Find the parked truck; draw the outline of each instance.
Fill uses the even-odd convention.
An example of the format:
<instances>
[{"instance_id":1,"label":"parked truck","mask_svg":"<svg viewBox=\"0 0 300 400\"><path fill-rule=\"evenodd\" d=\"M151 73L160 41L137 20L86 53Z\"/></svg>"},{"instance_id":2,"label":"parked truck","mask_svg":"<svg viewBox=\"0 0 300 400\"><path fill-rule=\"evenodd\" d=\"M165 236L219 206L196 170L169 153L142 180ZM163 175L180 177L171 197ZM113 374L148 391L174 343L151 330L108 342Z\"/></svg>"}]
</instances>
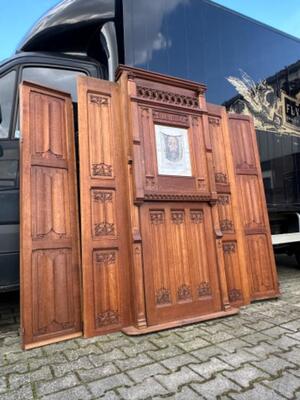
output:
<instances>
[{"instance_id":1,"label":"parked truck","mask_svg":"<svg viewBox=\"0 0 300 400\"><path fill-rule=\"evenodd\" d=\"M228 110L252 115L256 126L267 202L275 251L295 255L300 265L300 60L300 40L207 0L63 0L49 11L34 25L20 43L14 56L0 64L0 291L18 289L19 279L19 102L18 85L22 80L31 81L71 93L73 102L76 128L76 78L81 75L113 80L116 67L121 63L205 83L208 87L207 96L208 101L226 106Z\"/></svg>"}]
</instances>

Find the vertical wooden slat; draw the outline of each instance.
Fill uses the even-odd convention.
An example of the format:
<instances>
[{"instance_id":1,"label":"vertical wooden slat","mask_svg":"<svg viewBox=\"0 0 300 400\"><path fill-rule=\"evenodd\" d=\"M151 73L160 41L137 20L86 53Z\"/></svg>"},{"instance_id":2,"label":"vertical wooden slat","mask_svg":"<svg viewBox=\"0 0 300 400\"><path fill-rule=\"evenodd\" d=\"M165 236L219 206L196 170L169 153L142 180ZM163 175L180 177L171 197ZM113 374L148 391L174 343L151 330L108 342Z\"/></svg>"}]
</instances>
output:
<instances>
[{"instance_id":1,"label":"vertical wooden slat","mask_svg":"<svg viewBox=\"0 0 300 400\"><path fill-rule=\"evenodd\" d=\"M80 286L80 265L76 175L72 103L70 95L25 82L20 85L21 135L20 147L20 233L21 289L21 322L23 334L23 347L27 349L81 335Z\"/></svg>"}]
</instances>

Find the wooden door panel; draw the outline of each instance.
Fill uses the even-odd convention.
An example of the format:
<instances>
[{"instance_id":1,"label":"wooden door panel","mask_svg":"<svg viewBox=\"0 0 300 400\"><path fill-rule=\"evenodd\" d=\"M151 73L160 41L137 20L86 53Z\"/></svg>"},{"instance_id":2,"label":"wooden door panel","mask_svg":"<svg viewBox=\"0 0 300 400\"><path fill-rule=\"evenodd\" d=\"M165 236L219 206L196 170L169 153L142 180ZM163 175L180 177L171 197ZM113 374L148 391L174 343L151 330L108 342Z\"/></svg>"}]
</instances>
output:
<instances>
[{"instance_id":1,"label":"wooden door panel","mask_svg":"<svg viewBox=\"0 0 300 400\"><path fill-rule=\"evenodd\" d=\"M20 191L21 271L21 321L23 333L23 347L28 348L81 335L80 282L79 234L78 225L76 177L72 102L69 95L28 83L23 83L20 88L21 130L22 134L21 143L20 171L21 179Z\"/></svg>"},{"instance_id":2,"label":"wooden door panel","mask_svg":"<svg viewBox=\"0 0 300 400\"><path fill-rule=\"evenodd\" d=\"M117 84L92 78L85 78L81 77L78 81L79 148L80 166L80 188L81 210L82 245L83 285L84 336L92 336L119 330L128 321L130 310L130 301L127 290L127 283L129 279L128 264L128 240L127 199L124 154L123 133L120 120L119 95L119 88Z\"/></svg>"},{"instance_id":3,"label":"wooden door panel","mask_svg":"<svg viewBox=\"0 0 300 400\"><path fill-rule=\"evenodd\" d=\"M212 228L212 223L209 206L205 204L198 205L192 204L172 204L168 203L157 205L143 205L141 209L141 215L142 235L144 254L145 284L147 315L148 324L151 325L190 316L212 313L221 310L220 294L217 277L217 267Z\"/></svg>"}]
</instances>

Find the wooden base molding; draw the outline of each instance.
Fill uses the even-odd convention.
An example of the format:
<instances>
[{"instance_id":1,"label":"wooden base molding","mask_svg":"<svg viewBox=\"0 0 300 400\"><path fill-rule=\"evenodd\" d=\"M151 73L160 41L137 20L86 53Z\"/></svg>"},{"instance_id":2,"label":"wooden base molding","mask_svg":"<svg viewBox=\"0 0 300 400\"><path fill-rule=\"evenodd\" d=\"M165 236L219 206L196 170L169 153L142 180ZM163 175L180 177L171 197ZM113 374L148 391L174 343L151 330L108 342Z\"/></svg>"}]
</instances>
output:
<instances>
[{"instance_id":1,"label":"wooden base molding","mask_svg":"<svg viewBox=\"0 0 300 400\"><path fill-rule=\"evenodd\" d=\"M134 326L124 327L121 331L126 334L130 336L134 336L146 334L156 332L173 328L206 321L214 319L222 318L238 314L240 309L234 308L230 308L230 309L207 315L190 318L186 318L181 320L174 321L167 323L158 324L153 326L149 326L145 328L138 328Z\"/></svg>"}]
</instances>

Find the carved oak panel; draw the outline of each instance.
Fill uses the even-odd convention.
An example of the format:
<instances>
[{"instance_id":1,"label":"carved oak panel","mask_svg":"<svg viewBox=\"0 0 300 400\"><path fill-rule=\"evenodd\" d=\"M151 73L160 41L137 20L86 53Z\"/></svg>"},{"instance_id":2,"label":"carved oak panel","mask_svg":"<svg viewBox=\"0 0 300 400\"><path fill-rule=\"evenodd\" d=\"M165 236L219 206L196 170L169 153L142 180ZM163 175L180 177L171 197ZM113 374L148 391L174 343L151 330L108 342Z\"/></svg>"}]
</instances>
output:
<instances>
[{"instance_id":1,"label":"carved oak panel","mask_svg":"<svg viewBox=\"0 0 300 400\"><path fill-rule=\"evenodd\" d=\"M167 203L156 205L152 203L149 205L144 205L141 209L141 216L143 247L147 315L149 324L167 321L184 316L212 312L218 310L220 306L220 296L217 275L216 257L214 247L211 211L210 206L201 203L201 207L184 203Z\"/></svg>"}]
</instances>

